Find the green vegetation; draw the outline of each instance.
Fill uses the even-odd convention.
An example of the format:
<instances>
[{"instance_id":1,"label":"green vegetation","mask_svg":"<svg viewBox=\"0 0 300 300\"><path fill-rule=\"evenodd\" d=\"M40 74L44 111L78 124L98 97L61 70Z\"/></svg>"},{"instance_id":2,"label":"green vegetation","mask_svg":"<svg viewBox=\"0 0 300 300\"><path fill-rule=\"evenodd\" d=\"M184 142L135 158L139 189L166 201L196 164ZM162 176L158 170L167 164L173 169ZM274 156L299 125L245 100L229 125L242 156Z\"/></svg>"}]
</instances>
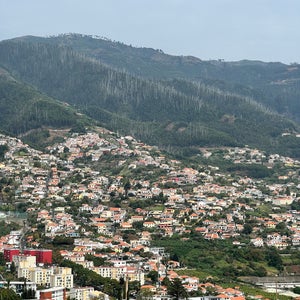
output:
<instances>
[{"instance_id":1,"label":"green vegetation","mask_svg":"<svg viewBox=\"0 0 300 300\"><path fill-rule=\"evenodd\" d=\"M0 299L11 300L21 300L21 297L16 294L12 289L6 288L0 288Z\"/></svg>"},{"instance_id":2,"label":"green vegetation","mask_svg":"<svg viewBox=\"0 0 300 300\"><path fill-rule=\"evenodd\" d=\"M75 273L74 279L74 283L75 283L81 286L91 286L98 290L100 290L115 298L119 299L122 291L122 285L116 280L108 278L104 278L98 274L91 270L87 269L82 266L77 264L70 261L64 260L60 265L64 267L68 267L72 268L74 275Z\"/></svg>"},{"instance_id":3,"label":"green vegetation","mask_svg":"<svg viewBox=\"0 0 300 300\"><path fill-rule=\"evenodd\" d=\"M294 293L299 294L300 294L300 287L298 286L294 288L293 291Z\"/></svg>"},{"instance_id":4,"label":"green vegetation","mask_svg":"<svg viewBox=\"0 0 300 300\"><path fill-rule=\"evenodd\" d=\"M93 261L94 265L94 266L98 267L96 266L110 265L110 263L108 262L106 262L106 260L100 257L95 256L90 254L86 254L85 257L85 259L89 261Z\"/></svg>"},{"instance_id":5,"label":"green vegetation","mask_svg":"<svg viewBox=\"0 0 300 300\"><path fill-rule=\"evenodd\" d=\"M215 240L217 241L206 240L200 236L194 235L187 241L174 237L157 239L152 243L156 246L164 246L171 256L176 255L183 266L199 270L203 273L203 275L207 274L228 279L228 280L235 279L240 276L252 275L253 276L266 276L268 272L271 273L281 271L283 267L282 260L278 252L275 248L256 248L249 245L238 248L233 245L231 241L226 240Z\"/></svg>"},{"instance_id":6,"label":"green vegetation","mask_svg":"<svg viewBox=\"0 0 300 300\"><path fill-rule=\"evenodd\" d=\"M99 122L105 127L126 134L130 134L149 143L164 147L170 151L178 149L202 146L227 146L248 145L292 156L299 156L298 149L300 145L300 140L295 137L281 137L282 132L297 132L298 126L293 122L277 114L257 101L249 95L239 94L234 91L223 90L218 86L201 82L195 82L179 79L172 79L156 81L137 77L124 72L117 71L59 45L65 39L45 39L36 44L34 38L25 42L20 40L4 41L0 43L0 63L21 79L35 86L44 93L52 97L66 102ZM43 101L42 107L37 102L30 110L19 109L18 114L23 110L25 115L18 117L21 123L15 122L3 130L16 130L22 125L22 132L26 131L29 123L34 128L40 126L42 118L49 126L54 122L62 126L70 125L73 120L68 110L66 115L61 116L60 110ZM88 49L92 46L93 40L88 38L81 39L77 36L67 40L72 41L78 39L80 43L87 42L86 52L90 53ZM48 109L55 114L43 112L42 108ZM259 170L263 177L266 170ZM246 64L245 68L252 68L251 64ZM31 118L30 123L26 120L25 116ZM129 48L119 46L125 51ZM5 97L10 99L12 95Z\"/></svg>"},{"instance_id":7,"label":"green vegetation","mask_svg":"<svg viewBox=\"0 0 300 300\"><path fill-rule=\"evenodd\" d=\"M74 243L74 238L62 236L55 236L55 237L52 242L54 246L60 246L73 245Z\"/></svg>"},{"instance_id":8,"label":"green vegetation","mask_svg":"<svg viewBox=\"0 0 300 300\"><path fill-rule=\"evenodd\" d=\"M251 296L261 295L262 296L266 299L273 299L286 300L290 300L291 298L290 296L286 296L278 294L272 293L267 292L259 288L254 287L249 285L243 284L239 282L238 285L240 290L245 294L246 298L251 298ZM236 286L236 282L232 284L223 285L225 286L234 288Z\"/></svg>"},{"instance_id":9,"label":"green vegetation","mask_svg":"<svg viewBox=\"0 0 300 300\"><path fill-rule=\"evenodd\" d=\"M234 165L227 168L227 171L241 176L246 176L257 179L262 178L271 177L274 171L262 165L256 164L234 164Z\"/></svg>"},{"instance_id":10,"label":"green vegetation","mask_svg":"<svg viewBox=\"0 0 300 300\"><path fill-rule=\"evenodd\" d=\"M5 76L0 76L0 110L1 130L2 130L9 134L14 135L26 134L24 140L31 145L38 147L42 143L41 145L45 146L47 145L45 141L49 136L49 132L41 127L64 128L70 128L73 126L82 126L83 123L87 124L87 118L78 116L75 110L70 107L59 102L39 92L30 86L14 80ZM1 145L0 152L0 160L1 160L5 150L6 152L5 146Z\"/></svg>"},{"instance_id":11,"label":"green vegetation","mask_svg":"<svg viewBox=\"0 0 300 300\"><path fill-rule=\"evenodd\" d=\"M7 145L0 145L0 161L3 161L4 160L4 156L5 154L9 149Z\"/></svg>"},{"instance_id":12,"label":"green vegetation","mask_svg":"<svg viewBox=\"0 0 300 300\"><path fill-rule=\"evenodd\" d=\"M35 294L36 294L35 290L31 289L27 289L23 291L21 296L23 300L24 299L35 299Z\"/></svg>"},{"instance_id":13,"label":"green vegetation","mask_svg":"<svg viewBox=\"0 0 300 300\"><path fill-rule=\"evenodd\" d=\"M178 300L181 299L185 299L188 297L188 293L187 292L182 284L181 280L178 278L174 278L167 286L168 290L168 294L174 299Z\"/></svg>"},{"instance_id":14,"label":"green vegetation","mask_svg":"<svg viewBox=\"0 0 300 300\"><path fill-rule=\"evenodd\" d=\"M10 233L10 231L17 230L21 229L21 226L18 224L14 222L10 222L8 223L4 221L0 221L0 237L3 236L4 236Z\"/></svg>"},{"instance_id":15,"label":"green vegetation","mask_svg":"<svg viewBox=\"0 0 300 300\"><path fill-rule=\"evenodd\" d=\"M280 113L292 116L295 120L299 120L299 111L300 107L299 98L299 75L300 71L299 64L287 65L280 63L266 63L258 61L248 61L246 60L237 62L211 61L203 61L195 57L173 56L163 53L160 49L142 48L137 48L105 39L95 39L90 36L86 36L78 34L62 35L56 37L46 38L31 37L19 38L19 40L26 41L33 43L45 43L54 45L67 46L84 55L100 61L114 68L122 70L126 70L130 73L147 78L157 78L161 79L174 78L183 78L195 81L200 81L208 85L213 86L227 93L234 93L239 94L256 99L265 105Z\"/></svg>"},{"instance_id":16,"label":"green vegetation","mask_svg":"<svg viewBox=\"0 0 300 300\"><path fill-rule=\"evenodd\" d=\"M5 266L6 264L6 262L4 258L4 254L2 253L0 253L0 266Z\"/></svg>"},{"instance_id":17,"label":"green vegetation","mask_svg":"<svg viewBox=\"0 0 300 300\"><path fill-rule=\"evenodd\" d=\"M30 87L15 81L5 79L7 78L0 77L0 117L2 121L2 129L13 134L19 134L35 128L41 127L42 125L46 126L63 127L73 125L76 121L76 116L74 110L73 112L69 109L64 107L60 103L49 98Z\"/></svg>"}]
</instances>

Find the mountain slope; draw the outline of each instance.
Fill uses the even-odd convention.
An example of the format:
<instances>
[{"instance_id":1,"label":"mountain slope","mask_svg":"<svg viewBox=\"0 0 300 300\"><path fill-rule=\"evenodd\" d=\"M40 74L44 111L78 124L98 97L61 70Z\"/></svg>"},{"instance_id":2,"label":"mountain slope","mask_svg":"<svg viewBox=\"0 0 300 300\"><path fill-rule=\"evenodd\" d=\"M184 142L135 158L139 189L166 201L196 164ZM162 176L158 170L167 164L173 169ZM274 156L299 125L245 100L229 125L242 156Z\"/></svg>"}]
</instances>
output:
<instances>
[{"instance_id":1,"label":"mountain slope","mask_svg":"<svg viewBox=\"0 0 300 300\"><path fill-rule=\"evenodd\" d=\"M203 61L195 57L189 56L174 56L163 53L161 50L156 50L149 48L138 48L101 38L77 34L68 34L46 38L33 37L29 36L16 39L33 43L45 43L49 44L69 47L78 52L113 67L142 77L160 79L179 78L204 82L221 87L225 90L252 97L264 105L270 106L273 110L290 117L300 122L300 65L296 64L286 65L278 62L268 63L257 61L249 61L245 60L236 62L224 62L223 60L213 61Z\"/></svg>"},{"instance_id":2,"label":"mountain slope","mask_svg":"<svg viewBox=\"0 0 300 300\"><path fill-rule=\"evenodd\" d=\"M165 147L216 146L230 146L247 144L252 146L275 151L284 152L294 156L298 154L293 147L285 149L286 143L280 138L283 132L298 132L298 126L294 123L268 109L251 98L234 94L202 83L189 82L184 80L155 81L140 78L127 73L114 70L100 63L96 60L78 54L71 49L62 46L25 42L18 40L0 42L0 63L20 79L35 86L44 93L77 107L84 113L97 120L110 129L128 134L132 134L150 143ZM293 145L299 145L299 139L294 138Z\"/></svg>"},{"instance_id":3,"label":"mountain slope","mask_svg":"<svg viewBox=\"0 0 300 300\"><path fill-rule=\"evenodd\" d=\"M30 86L16 80L4 69L0 68L0 118L1 130L11 135L25 135L28 131L37 130L45 127L58 128L67 128L80 126L89 121L84 117L79 117L75 110L70 107L66 104L61 103L49 97L42 94Z\"/></svg>"},{"instance_id":4,"label":"mountain slope","mask_svg":"<svg viewBox=\"0 0 300 300\"><path fill-rule=\"evenodd\" d=\"M175 56L166 54L160 50L149 48L139 48L126 45L122 43L86 35L76 34L66 34L64 35L54 36L45 38L30 36L21 37L14 40L19 41L27 41L31 43L42 43L62 46L71 48L77 52L98 60L106 64L121 70L125 69L131 73L141 76L151 78L173 78L177 77L191 79L218 79L255 87L263 85L267 83L274 82L285 79L295 79L300 77L300 66L296 64L290 66L277 62L267 63L259 61L253 61L245 60L234 62L226 62L222 60L216 60L204 61L196 57L190 56Z\"/></svg>"}]
</instances>

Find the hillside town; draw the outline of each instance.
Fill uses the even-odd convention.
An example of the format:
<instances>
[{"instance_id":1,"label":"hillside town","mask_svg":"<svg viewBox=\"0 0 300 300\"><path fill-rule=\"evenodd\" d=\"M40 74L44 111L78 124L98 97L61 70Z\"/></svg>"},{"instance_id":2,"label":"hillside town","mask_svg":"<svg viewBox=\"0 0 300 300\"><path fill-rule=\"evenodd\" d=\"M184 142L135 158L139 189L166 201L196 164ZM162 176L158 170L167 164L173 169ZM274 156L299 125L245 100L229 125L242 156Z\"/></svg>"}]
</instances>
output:
<instances>
[{"instance_id":1,"label":"hillside town","mask_svg":"<svg viewBox=\"0 0 300 300\"><path fill-rule=\"evenodd\" d=\"M202 163L189 165L129 136L122 137L117 134L101 128L82 134L73 133L43 151L33 149L16 138L0 135L0 146L6 147L0 163L0 185L1 219L8 227L14 222L20 226L0 237L0 249L6 262L1 272L0 287L9 285L20 295L26 290L32 291L37 299L74 299L78 300L119 298L124 299L172 299L166 281L173 282L179 281L187 294L198 299L214 299L243 300L247 296L238 286L228 287L207 278L203 280L196 276L184 275L185 263L157 244L157 239L177 237L189 241L194 234L208 241L227 241L234 247L242 247L247 243L257 248L268 247L279 250L296 249L300 246L300 161L250 148L199 149L199 157ZM105 287L79 284L78 271L74 270L75 265L122 284L119 297ZM217 159L236 165L264 167L263 171L274 170L272 180L265 181L259 174L260 168L253 177L240 171L223 172L219 166L210 163ZM15 222L9 217L11 213L22 212L24 216ZM132 288L134 282L139 288ZM8 273L12 276L8 282Z\"/></svg>"}]
</instances>

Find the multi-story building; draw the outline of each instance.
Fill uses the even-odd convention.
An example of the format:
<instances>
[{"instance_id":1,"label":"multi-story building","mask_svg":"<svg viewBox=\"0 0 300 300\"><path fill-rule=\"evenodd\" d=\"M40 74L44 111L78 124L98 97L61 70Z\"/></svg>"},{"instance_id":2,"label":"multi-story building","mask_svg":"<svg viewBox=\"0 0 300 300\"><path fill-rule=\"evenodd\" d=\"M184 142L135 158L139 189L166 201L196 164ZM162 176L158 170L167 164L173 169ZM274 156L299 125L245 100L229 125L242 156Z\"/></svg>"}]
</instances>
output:
<instances>
[{"instance_id":1,"label":"multi-story building","mask_svg":"<svg viewBox=\"0 0 300 300\"><path fill-rule=\"evenodd\" d=\"M26 256L35 256L36 258L36 263L40 264L52 264L52 250L46 249L24 249L23 254ZM20 255L20 249L12 248L7 248L5 249L4 250L4 257L7 262L12 262L13 258L13 256L18 255Z\"/></svg>"},{"instance_id":2,"label":"multi-story building","mask_svg":"<svg viewBox=\"0 0 300 300\"><path fill-rule=\"evenodd\" d=\"M23 254L28 255L36 256L36 261L39 265L41 263L44 264L52 264L52 250L46 249L24 249Z\"/></svg>"},{"instance_id":3,"label":"multi-story building","mask_svg":"<svg viewBox=\"0 0 300 300\"><path fill-rule=\"evenodd\" d=\"M109 278L118 280L121 278L128 278L129 281L139 281L142 286L144 283L144 272L141 270L136 266L131 266L127 265L129 266L116 266L110 267L106 266L104 267L97 267L93 270L103 277L109 277Z\"/></svg>"},{"instance_id":4,"label":"multi-story building","mask_svg":"<svg viewBox=\"0 0 300 300\"><path fill-rule=\"evenodd\" d=\"M103 277L107 277L112 278L112 267L108 266L102 266L104 267L100 266L102 267L97 267L93 270Z\"/></svg>"},{"instance_id":5,"label":"multi-story building","mask_svg":"<svg viewBox=\"0 0 300 300\"><path fill-rule=\"evenodd\" d=\"M36 258L37 257L28 255L21 254L19 255L14 255L12 260L17 268L31 268L36 267Z\"/></svg>"},{"instance_id":6,"label":"multi-story building","mask_svg":"<svg viewBox=\"0 0 300 300\"><path fill-rule=\"evenodd\" d=\"M27 268L18 268L18 277L23 277L30 281L34 282L38 285L49 287L63 287L68 289L73 288L73 276L71 268L57 267L46 268L36 267L31 267Z\"/></svg>"},{"instance_id":7,"label":"multi-story building","mask_svg":"<svg viewBox=\"0 0 300 300\"><path fill-rule=\"evenodd\" d=\"M27 281L10 281L9 284L10 288L16 292L17 294L21 294L24 290L25 289L30 289L34 291L36 291L36 283ZM6 288L8 284L8 282L6 281L0 281L0 288Z\"/></svg>"},{"instance_id":8,"label":"multi-story building","mask_svg":"<svg viewBox=\"0 0 300 300\"><path fill-rule=\"evenodd\" d=\"M63 267L58 267L54 269L54 275L53 273L50 277L50 286L55 287L63 287L68 289L73 288L73 277L72 270L71 268Z\"/></svg>"},{"instance_id":9,"label":"multi-story building","mask_svg":"<svg viewBox=\"0 0 300 300\"><path fill-rule=\"evenodd\" d=\"M78 288L74 288L69 290L71 291L67 292L67 296L71 299L78 300L88 300L96 298L99 299L101 299L97 297L97 293L99 295L100 292L99 291L95 291L93 287L82 287ZM108 300L108 297L104 297L107 295L103 294L103 298L104 300Z\"/></svg>"},{"instance_id":10,"label":"multi-story building","mask_svg":"<svg viewBox=\"0 0 300 300\"><path fill-rule=\"evenodd\" d=\"M32 268L19 268L18 271L18 277L24 277L28 280L35 282L37 285L50 286L50 277L53 273L53 268L48 268L34 267Z\"/></svg>"},{"instance_id":11,"label":"multi-story building","mask_svg":"<svg viewBox=\"0 0 300 300\"><path fill-rule=\"evenodd\" d=\"M65 300L67 299L66 292L65 288L59 287L55 287L51 288L42 290L38 290L36 294L37 298L37 299L44 300Z\"/></svg>"}]
</instances>

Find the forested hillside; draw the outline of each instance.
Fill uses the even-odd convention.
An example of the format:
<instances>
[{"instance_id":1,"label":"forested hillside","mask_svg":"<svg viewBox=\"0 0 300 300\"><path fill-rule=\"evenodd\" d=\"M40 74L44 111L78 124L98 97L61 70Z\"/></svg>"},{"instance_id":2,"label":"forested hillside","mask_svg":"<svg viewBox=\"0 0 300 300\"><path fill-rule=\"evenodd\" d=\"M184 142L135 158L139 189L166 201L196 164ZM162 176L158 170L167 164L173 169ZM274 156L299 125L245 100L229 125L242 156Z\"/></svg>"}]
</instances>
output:
<instances>
[{"instance_id":1,"label":"forested hillside","mask_svg":"<svg viewBox=\"0 0 300 300\"><path fill-rule=\"evenodd\" d=\"M163 53L161 50L148 48L139 48L101 38L77 34L68 34L46 38L33 37L29 36L20 38L20 40L25 40L35 43L47 43L69 47L80 53L95 59L112 67L127 71L142 77L161 79L179 78L202 82L208 82L212 85L220 87L225 90L244 95L253 97L259 102L271 107L273 110L299 121L300 117L300 65L295 63L288 65L277 62L268 63L257 61L249 61L245 60L236 62L226 62L221 59L217 60L205 61L192 56L174 56Z\"/></svg>"},{"instance_id":2,"label":"forested hillside","mask_svg":"<svg viewBox=\"0 0 300 300\"><path fill-rule=\"evenodd\" d=\"M298 125L276 113L251 97L251 89L245 89L244 95L238 95L234 91L223 87L197 81L187 81L183 79L152 80L135 76L124 71L118 71L102 64L97 60L78 53L69 47L54 44L30 42L17 39L0 42L0 64L12 72L15 77L37 87L41 91L54 98L68 103L99 122L110 129L127 134L131 134L149 143L168 148L210 146L223 146L248 145L293 156L299 155L300 140L293 135L283 139L282 133L288 132L293 134L298 132Z\"/></svg>"},{"instance_id":3,"label":"forested hillside","mask_svg":"<svg viewBox=\"0 0 300 300\"><path fill-rule=\"evenodd\" d=\"M30 86L17 81L6 71L0 68L0 122L2 131L12 135L24 135L29 131L35 129L40 129L44 127L61 128L69 128L81 126L81 124L89 122L85 117L79 117L75 110L71 108L66 104L61 103L39 92Z\"/></svg>"}]
</instances>

